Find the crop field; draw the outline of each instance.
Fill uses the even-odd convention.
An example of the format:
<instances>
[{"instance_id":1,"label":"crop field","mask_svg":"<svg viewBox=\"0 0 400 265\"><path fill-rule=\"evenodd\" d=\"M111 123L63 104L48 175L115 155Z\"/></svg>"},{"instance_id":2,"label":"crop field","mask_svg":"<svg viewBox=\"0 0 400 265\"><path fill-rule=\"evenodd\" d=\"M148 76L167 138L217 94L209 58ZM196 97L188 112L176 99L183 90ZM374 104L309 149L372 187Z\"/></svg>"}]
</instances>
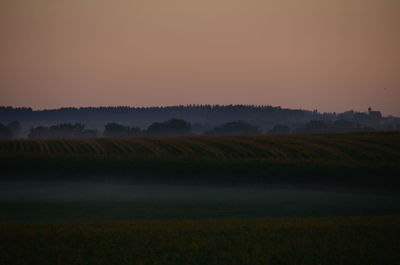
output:
<instances>
[{"instance_id":1,"label":"crop field","mask_svg":"<svg viewBox=\"0 0 400 265\"><path fill-rule=\"evenodd\" d=\"M101 178L157 183L218 184L256 184L281 182L312 185L329 184L344 186L364 186L397 189L400 185L400 133L373 133L367 134L290 135L276 136L223 136L219 137L203 136L173 137L144 137L120 139L44 140L22 140L0 141L0 169L3 173L2 180L33 179L41 178L59 180L69 180Z\"/></svg>"},{"instance_id":2,"label":"crop field","mask_svg":"<svg viewBox=\"0 0 400 265\"><path fill-rule=\"evenodd\" d=\"M175 264L234 264L305 265L400 264L400 133L262 136L231 136L145 137L120 139L54 140L22 140L0 141L0 264Z\"/></svg>"},{"instance_id":3,"label":"crop field","mask_svg":"<svg viewBox=\"0 0 400 265\"><path fill-rule=\"evenodd\" d=\"M142 137L122 139L110 139L104 138L100 139L64 140L24 140L0 141L0 155L18 155L79 156L118 156L141 157L176 157L232 159L263 159L286 160L332 160L336 161L351 160L400 161L400 133L372 133L370 134L347 134L313 135L255 136L219 136L157 137Z\"/></svg>"},{"instance_id":4,"label":"crop field","mask_svg":"<svg viewBox=\"0 0 400 265\"><path fill-rule=\"evenodd\" d=\"M192 264L268 264L275 265L282 264L333 265L344 264L348 265L359 264L400 264L400 217L388 217L342 217L320 218L294 218L201 220L148 221L112 222L42 223L26 223L0 224L0 263L9 265L18 264L108 264L161 264L165 265Z\"/></svg>"}]
</instances>

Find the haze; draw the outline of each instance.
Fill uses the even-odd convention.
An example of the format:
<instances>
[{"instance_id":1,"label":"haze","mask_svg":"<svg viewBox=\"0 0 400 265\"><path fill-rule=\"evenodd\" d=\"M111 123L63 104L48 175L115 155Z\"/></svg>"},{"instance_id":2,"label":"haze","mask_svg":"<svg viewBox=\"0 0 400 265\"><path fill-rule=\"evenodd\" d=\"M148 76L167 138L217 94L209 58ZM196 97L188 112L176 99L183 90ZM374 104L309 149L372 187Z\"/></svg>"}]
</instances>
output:
<instances>
[{"instance_id":1,"label":"haze","mask_svg":"<svg viewBox=\"0 0 400 265\"><path fill-rule=\"evenodd\" d=\"M205 0L201 1L183 0L64 0L0 0L0 105L25 106L36 108L54 108L64 106L88 106L111 105L147 106L185 104L264 104L295 108L316 109L323 111L365 110L370 106L387 114L400 115L400 29L400 0Z\"/></svg>"}]
</instances>

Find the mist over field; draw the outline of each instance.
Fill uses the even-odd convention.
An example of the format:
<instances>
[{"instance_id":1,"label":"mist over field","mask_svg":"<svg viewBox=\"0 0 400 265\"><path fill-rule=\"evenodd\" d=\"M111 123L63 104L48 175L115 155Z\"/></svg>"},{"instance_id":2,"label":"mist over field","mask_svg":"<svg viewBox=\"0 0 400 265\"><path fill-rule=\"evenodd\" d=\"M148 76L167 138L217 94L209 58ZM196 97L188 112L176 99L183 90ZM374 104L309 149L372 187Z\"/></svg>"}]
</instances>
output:
<instances>
[{"instance_id":1,"label":"mist over field","mask_svg":"<svg viewBox=\"0 0 400 265\"><path fill-rule=\"evenodd\" d=\"M308 189L291 185L239 186L214 186L158 185L110 182L8 182L2 183L0 190L0 206L3 210L0 214L0 222L21 221L85 221L151 219L183 219L238 218L283 217L287 216L300 217L316 217L337 215L344 216L392 215L400 213L400 197L398 193L388 192L371 192L340 189Z\"/></svg>"}]
</instances>

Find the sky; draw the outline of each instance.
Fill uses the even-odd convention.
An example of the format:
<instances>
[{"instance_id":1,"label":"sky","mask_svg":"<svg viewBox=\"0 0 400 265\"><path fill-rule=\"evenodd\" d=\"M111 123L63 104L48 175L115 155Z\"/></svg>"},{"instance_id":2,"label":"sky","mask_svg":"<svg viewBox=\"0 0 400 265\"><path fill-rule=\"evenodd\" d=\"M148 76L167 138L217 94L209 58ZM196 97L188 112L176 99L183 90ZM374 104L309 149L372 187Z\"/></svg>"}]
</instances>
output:
<instances>
[{"instance_id":1,"label":"sky","mask_svg":"<svg viewBox=\"0 0 400 265\"><path fill-rule=\"evenodd\" d=\"M158 0L0 0L0 105L40 109L73 106L149 106L191 104L259 104L333 112L349 110L366 111L368 107L380 110L386 115L400 115L400 0Z\"/></svg>"}]
</instances>

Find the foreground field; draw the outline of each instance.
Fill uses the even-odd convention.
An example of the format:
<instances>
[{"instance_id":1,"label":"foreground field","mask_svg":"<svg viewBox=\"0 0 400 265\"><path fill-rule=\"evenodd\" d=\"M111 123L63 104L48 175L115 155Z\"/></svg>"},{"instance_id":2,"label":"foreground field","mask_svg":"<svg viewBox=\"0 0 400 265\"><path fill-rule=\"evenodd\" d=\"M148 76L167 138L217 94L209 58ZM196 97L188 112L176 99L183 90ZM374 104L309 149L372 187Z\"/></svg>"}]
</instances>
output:
<instances>
[{"instance_id":1,"label":"foreground field","mask_svg":"<svg viewBox=\"0 0 400 265\"><path fill-rule=\"evenodd\" d=\"M28 141L30 140L0 141L0 264L181 264L234 264L305 265L400 264L400 133L378 134L205 137L166 137L117 139Z\"/></svg>"},{"instance_id":2,"label":"foreground field","mask_svg":"<svg viewBox=\"0 0 400 265\"><path fill-rule=\"evenodd\" d=\"M237 187L203 186L138 185L126 183L72 182L20 182L18 183L3 183L0 187L0 222L24 222L39 221L43 222L62 221L106 221L139 220L196 219L285 217L359 216L400 215L400 195L396 193L379 193L298 189L294 187Z\"/></svg>"},{"instance_id":3,"label":"foreground field","mask_svg":"<svg viewBox=\"0 0 400 265\"><path fill-rule=\"evenodd\" d=\"M55 140L17 140L0 142L0 169L3 174L1 180L13 180L20 179L31 180L40 179L63 180L86 180L96 178L126 180L151 183L224 184L241 184L290 183L312 185L331 185L396 189L400 188L400 133L374 133L372 134L256 136L237 136L215 137L200 136L186 137L148 137L123 139Z\"/></svg>"},{"instance_id":4,"label":"foreground field","mask_svg":"<svg viewBox=\"0 0 400 265\"><path fill-rule=\"evenodd\" d=\"M333 217L329 218L297 218L204 220L154 221L72 223L32 223L0 224L0 264L20 264L164 264L220 264L270 264L275 265L282 264L333 265L344 264L348 265L357 264L400 264L400 217Z\"/></svg>"}]
</instances>

